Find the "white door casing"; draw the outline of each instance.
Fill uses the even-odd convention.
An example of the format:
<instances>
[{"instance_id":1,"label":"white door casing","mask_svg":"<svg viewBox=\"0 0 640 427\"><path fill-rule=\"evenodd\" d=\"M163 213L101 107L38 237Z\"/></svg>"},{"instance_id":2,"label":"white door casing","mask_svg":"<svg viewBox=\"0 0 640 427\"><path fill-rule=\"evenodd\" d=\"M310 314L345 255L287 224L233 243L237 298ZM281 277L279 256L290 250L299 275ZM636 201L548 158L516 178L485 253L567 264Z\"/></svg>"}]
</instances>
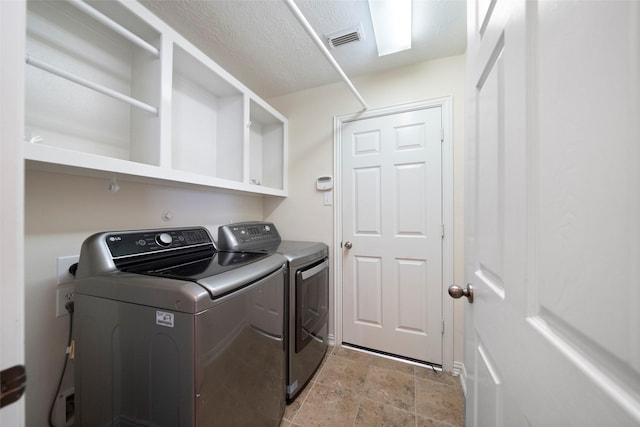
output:
<instances>
[{"instance_id":1,"label":"white door casing","mask_svg":"<svg viewBox=\"0 0 640 427\"><path fill-rule=\"evenodd\" d=\"M25 15L26 5L24 1L0 1L0 54L2 66L0 70L0 261L0 371L18 365L24 365L24 326L23 219L23 176L24 172L22 153L23 124L24 56ZM17 401L0 410L0 426L24 426L24 396Z\"/></svg>"},{"instance_id":2,"label":"white door casing","mask_svg":"<svg viewBox=\"0 0 640 427\"><path fill-rule=\"evenodd\" d=\"M633 1L606 1L528 0L493 1L473 0L468 5L467 130L465 213L465 276L474 289L474 304L465 303L465 366L467 374L466 426L635 426L640 424L640 229L640 120L640 3Z\"/></svg>"},{"instance_id":3,"label":"white door casing","mask_svg":"<svg viewBox=\"0 0 640 427\"><path fill-rule=\"evenodd\" d=\"M352 249L336 248L336 333L338 342L347 342L390 353L446 365L446 369L452 369L452 344L450 332L445 333L443 348L442 320L452 318L452 304L442 304L443 275L452 276L451 239L441 237L441 224L451 226L449 218L443 222L443 216L451 217L450 168L445 168L446 191L442 186L442 162L450 163L450 98L445 98L426 102L409 104L336 118L336 191L336 229L340 236L336 241L351 241ZM446 129L446 143L442 142L442 129ZM420 185L411 185L416 179Z\"/></svg>"}]
</instances>

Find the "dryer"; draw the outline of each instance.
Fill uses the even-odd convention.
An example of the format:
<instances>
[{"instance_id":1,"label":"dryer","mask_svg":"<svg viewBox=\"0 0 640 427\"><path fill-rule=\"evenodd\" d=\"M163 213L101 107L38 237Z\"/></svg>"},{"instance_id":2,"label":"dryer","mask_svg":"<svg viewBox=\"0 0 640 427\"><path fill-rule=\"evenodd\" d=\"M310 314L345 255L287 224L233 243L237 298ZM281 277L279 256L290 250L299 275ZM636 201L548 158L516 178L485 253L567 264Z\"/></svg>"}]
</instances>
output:
<instances>
[{"instance_id":1,"label":"dryer","mask_svg":"<svg viewBox=\"0 0 640 427\"><path fill-rule=\"evenodd\" d=\"M287 402L294 400L313 376L321 364L328 347L329 277L328 245L318 242L282 241L276 250L288 260L286 280L288 317L287 336Z\"/></svg>"},{"instance_id":2,"label":"dryer","mask_svg":"<svg viewBox=\"0 0 640 427\"><path fill-rule=\"evenodd\" d=\"M274 223L256 221L231 224L220 230L218 246L223 249L232 247L239 242L245 242L249 245L255 240L254 248L260 246L260 242L270 240L276 249L287 261L285 284L285 303L287 308L285 329L287 361L286 395L289 402L295 399L312 377L320 365L326 353L328 346L329 278L329 269L328 246L321 242L282 241Z\"/></svg>"}]
</instances>

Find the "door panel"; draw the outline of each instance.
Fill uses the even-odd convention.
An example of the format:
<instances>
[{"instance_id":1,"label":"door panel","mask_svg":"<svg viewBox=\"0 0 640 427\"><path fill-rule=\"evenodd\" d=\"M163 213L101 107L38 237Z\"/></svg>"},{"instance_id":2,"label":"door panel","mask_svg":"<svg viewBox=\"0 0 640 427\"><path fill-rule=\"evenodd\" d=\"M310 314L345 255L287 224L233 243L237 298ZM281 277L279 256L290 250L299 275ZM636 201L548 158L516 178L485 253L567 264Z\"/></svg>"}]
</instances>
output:
<instances>
[{"instance_id":1,"label":"door panel","mask_svg":"<svg viewBox=\"0 0 640 427\"><path fill-rule=\"evenodd\" d=\"M400 165L396 167L395 176L395 188L397 212L396 235L409 236L419 236L424 237L426 234L426 221L427 223L426 210L427 202L425 194L421 187L414 183L426 183L427 175L426 166L423 162L416 164L410 164Z\"/></svg>"},{"instance_id":2,"label":"door panel","mask_svg":"<svg viewBox=\"0 0 640 427\"><path fill-rule=\"evenodd\" d=\"M397 288L397 292L396 299L400 308L398 315L397 329L403 332L414 333L426 335L431 325L428 324L428 318L422 302L429 301L429 296L426 288L423 284L427 282L428 278L427 264L426 260L396 259L395 271L397 272L397 283L403 284Z\"/></svg>"},{"instance_id":3,"label":"door panel","mask_svg":"<svg viewBox=\"0 0 640 427\"><path fill-rule=\"evenodd\" d=\"M483 422L476 424L482 426L503 427L502 400L502 391L499 373L488 355L486 349L481 345L477 345L475 357L477 366L477 390L476 394L478 398L476 410L477 412L476 418Z\"/></svg>"},{"instance_id":4,"label":"door panel","mask_svg":"<svg viewBox=\"0 0 640 427\"><path fill-rule=\"evenodd\" d=\"M441 330L442 312L442 273L441 140L442 118L441 106L348 122L342 128L342 152L344 177L343 196L344 241L352 241L352 249L344 249L343 276L343 342L416 359L440 364L442 356Z\"/></svg>"},{"instance_id":5,"label":"door panel","mask_svg":"<svg viewBox=\"0 0 640 427\"><path fill-rule=\"evenodd\" d=\"M479 1L469 2L468 82L469 112L466 171L465 276L474 288L474 302L465 306L465 366L468 372L466 425L595 426L604 425L635 426L640 424L640 288L638 280L640 252L640 174L638 166L640 159L640 84L640 3L632 1L511 0Z\"/></svg>"},{"instance_id":6,"label":"door panel","mask_svg":"<svg viewBox=\"0 0 640 427\"><path fill-rule=\"evenodd\" d=\"M381 171L379 167L361 168L353 170L354 195L356 194L353 213L355 216L353 223L356 234L363 235L370 235L381 236L381 218L382 214L381 197Z\"/></svg>"},{"instance_id":7,"label":"door panel","mask_svg":"<svg viewBox=\"0 0 640 427\"><path fill-rule=\"evenodd\" d=\"M632 273L638 273L637 206L638 183L629 172L638 168L637 139L633 147L624 143L631 136L627 132L637 126L638 101L626 83L635 83L637 92L639 42L623 43L630 36L630 23L638 24L639 5L595 2L564 37L565 43L575 45L586 44L591 46L588 55L571 55L573 60L559 71L556 64L562 52L546 32L559 30L558 25L548 18L556 14L574 14L586 8L560 2L552 10L542 2L536 11L538 25L535 34L537 44L539 74L554 77L541 79L538 84L540 105L554 102L553 110L538 109L540 143L537 149L538 165L544 165L544 170L538 169L533 177L541 190L537 194L540 210L534 219L539 225L539 279L537 283L537 314L575 346L588 348L595 346L622 370L629 368L639 375L640 348L637 329L640 294L636 285L630 290L636 298L622 298L606 284L628 283ZM556 96L559 85L566 96L583 105L594 105L594 108L574 108L574 104ZM589 292L556 292L558 280L562 281L566 289L580 289L587 283ZM617 307L605 316L593 316L604 307ZM606 26L607 37L603 38L600 31L593 30L604 23L612 23ZM596 108L609 100L616 108ZM610 82L598 86L597 81Z\"/></svg>"},{"instance_id":8,"label":"door panel","mask_svg":"<svg viewBox=\"0 0 640 427\"><path fill-rule=\"evenodd\" d=\"M355 297L354 302L356 303L355 318L355 322L364 325L382 327L382 293L381 258L356 256L354 257L356 274L354 282L355 290Z\"/></svg>"}]
</instances>

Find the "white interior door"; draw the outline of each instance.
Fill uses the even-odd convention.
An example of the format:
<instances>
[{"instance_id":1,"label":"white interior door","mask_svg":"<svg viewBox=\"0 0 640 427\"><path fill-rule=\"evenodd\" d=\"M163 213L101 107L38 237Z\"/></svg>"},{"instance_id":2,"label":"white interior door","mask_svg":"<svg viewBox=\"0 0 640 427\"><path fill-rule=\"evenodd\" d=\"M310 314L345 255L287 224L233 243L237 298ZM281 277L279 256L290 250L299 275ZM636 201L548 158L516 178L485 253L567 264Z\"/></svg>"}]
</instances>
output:
<instances>
[{"instance_id":1,"label":"white interior door","mask_svg":"<svg viewBox=\"0 0 640 427\"><path fill-rule=\"evenodd\" d=\"M474 292L474 304L465 303L465 365L467 372L467 426L636 426L640 424L640 172L640 1L496 0L473 0L468 3L468 136L466 171L465 275Z\"/></svg>"},{"instance_id":2,"label":"white interior door","mask_svg":"<svg viewBox=\"0 0 640 427\"><path fill-rule=\"evenodd\" d=\"M343 342L371 349L438 364L442 364L442 210L441 163L442 107L423 109L346 122L342 128L343 317Z\"/></svg>"},{"instance_id":3,"label":"white interior door","mask_svg":"<svg viewBox=\"0 0 640 427\"><path fill-rule=\"evenodd\" d=\"M0 1L0 54L2 66L0 70L0 371L4 371L4 375L0 374L3 380L2 403L14 402L0 409L0 426L24 426L24 398L15 401L22 389L20 381L9 381L8 388L4 387L6 380L16 376L7 373L7 369L24 364L24 302L23 257L23 162L20 148L23 135L23 94L25 14L25 1Z\"/></svg>"}]
</instances>

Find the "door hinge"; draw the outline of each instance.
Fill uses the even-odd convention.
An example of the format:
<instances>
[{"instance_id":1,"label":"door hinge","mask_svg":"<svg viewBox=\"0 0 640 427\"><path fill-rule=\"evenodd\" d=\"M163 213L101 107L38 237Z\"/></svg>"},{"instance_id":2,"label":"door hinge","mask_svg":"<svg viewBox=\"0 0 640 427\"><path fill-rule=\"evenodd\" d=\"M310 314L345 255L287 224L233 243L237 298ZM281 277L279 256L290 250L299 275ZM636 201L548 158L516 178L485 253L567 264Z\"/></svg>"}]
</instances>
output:
<instances>
[{"instance_id":1,"label":"door hinge","mask_svg":"<svg viewBox=\"0 0 640 427\"><path fill-rule=\"evenodd\" d=\"M441 327L441 334L444 335L445 329L445 324L444 320L442 320Z\"/></svg>"},{"instance_id":2,"label":"door hinge","mask_svg":"<svg viewBox=\"0 0 640 427\"><path fill-rule=\"evenodd\" d=\"M444 224L441 224L441 238L444 238L445 236L445 228Z\"/></svg>"},{"instance_id":3,"label":"door hinge","mask_svg":"<svg viewBox=\"0 0 640 427\"><path fill-rule=\"evenodd\" d=\"M24 365L18 365L5 369L0 372L0 408L7 406L19 400L24 393L26 386L26 373Z\"/></svg>"},{"instance_id":4,"label":"door hinge","mask_svg":"<svg viewBox=\"0 0 640 427\"><path fill-rule=\"evenodd\" d=\"M441 128L441 142L445 141L444 140L445 132L444 133L444 128Z\"/></svg>"}]
</instances>

